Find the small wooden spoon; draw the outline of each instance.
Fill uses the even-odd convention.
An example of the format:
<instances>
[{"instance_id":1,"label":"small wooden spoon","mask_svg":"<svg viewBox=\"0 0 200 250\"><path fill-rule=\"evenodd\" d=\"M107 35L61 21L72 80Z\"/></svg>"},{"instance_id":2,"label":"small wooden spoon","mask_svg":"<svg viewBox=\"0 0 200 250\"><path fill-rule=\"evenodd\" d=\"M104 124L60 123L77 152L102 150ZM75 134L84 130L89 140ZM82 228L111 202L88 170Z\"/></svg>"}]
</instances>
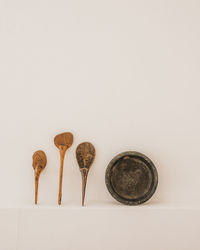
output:
<instances>
[{"instance_id":1,"label":"small wooden spoon","mask_svg":"<svg viewBox=\"0 0 200 250\"><path fill-rule=\"evenodd\" d=\"M61 205L62 193L62 187L63 171L63 167L65 154L67 149L72 145L73 141L73 137L72 133L68 132L60 134L59 134L55 136L54 141L54 143L56 146L60 151L60 167L59 184L59 189L58 200L58 204Z\"/></svg>"},{"instance_id":2,"label":"small wooden spoon","mask_svg":"<svg viewBox=\"0 0 200 250\"><path fill-rule=\"evenodd\" d=\"M87 179L88 173L91 166L94 160L95 156L95 150L94 146L90 143L89 142L86 142L79 144L76 150L76 156L79 167L82 177L82 206L84 206L85 194Z\"/></svg>"},{"instance_id":3,"label":"small wooden spoon","mask_svg":"<svg viewBox=\"0 0 200 250\"><path fill-rule=\"evenodd\" d=\"M39 150L34 153L32 157L33 161L32 165L34 169L35 177L35 204L37 204L38 196L38 192L39 178L40 174L46 166L47 162L46 154L41 150Z\"/></svg>"}]
</instances>

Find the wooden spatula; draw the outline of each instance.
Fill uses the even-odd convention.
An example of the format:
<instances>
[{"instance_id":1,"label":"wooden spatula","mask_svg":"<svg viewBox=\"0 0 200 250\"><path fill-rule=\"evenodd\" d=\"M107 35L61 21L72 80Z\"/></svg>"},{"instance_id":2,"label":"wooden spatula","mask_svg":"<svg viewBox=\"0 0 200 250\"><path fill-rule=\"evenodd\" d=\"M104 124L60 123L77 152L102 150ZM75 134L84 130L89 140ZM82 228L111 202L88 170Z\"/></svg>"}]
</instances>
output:
<instances>
[{"instance_id":1,"label":"wooden spatula","mask_svg":"<svg viewBox=\"0 0 200 250\"><path fill-rule=\"evenodd\" d=\"M32 157L33 161L32 165L34 169L35 177L35 204L37 204L38 196L38 192L39 178L41 173L46 166L47 162L46 154L41 150L39 150L34 153Z\"/></svg>"},{"instance_id":2,"label":"wooden spatula","mask_svg":"<svg viewBox=\"0 0 200 250\"><path fill-rule=\"evenodd\" d=\"M91 166L94 160L95 156L95 150L94 146L90 143L89 142L86 142L79 144L76 150L76 156L79 167L82 177L82 206L84 206L85 195L87 179L88 173Z\"/></svg>"},{"instance_id":3,"label":"wooden spatula","mask_svg":"<svg viewBox=\"0 0 200 250\"><path fill-rule=\"evenodd\" d=\"M61 204L62 194L62 187L63 171L63 167L65 154L67 149L72 145L73 141L73 137L72 133L68 132L60 134L59 134L55 136L54 141L55 144L58 149L59 149L60 153L60 168L59 183L59 187L58 202L59 206Z\"/></svg>"}]
</instances>

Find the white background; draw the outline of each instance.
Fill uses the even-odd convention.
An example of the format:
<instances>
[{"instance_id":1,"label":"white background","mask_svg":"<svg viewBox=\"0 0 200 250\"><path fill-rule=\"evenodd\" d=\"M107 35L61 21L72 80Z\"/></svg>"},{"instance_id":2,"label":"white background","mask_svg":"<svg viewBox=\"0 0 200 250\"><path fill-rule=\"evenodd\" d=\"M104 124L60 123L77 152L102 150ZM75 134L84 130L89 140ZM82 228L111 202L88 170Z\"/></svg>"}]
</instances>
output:
<instances>
[{"instance_id":1,"label":"white background","mask_svg":"<svg viewBox=\"0 0 200 250\"><path fill-rule=\"evenodd\" d=\"M39 200L45 204L53 204L57 203L59 164L59 153L53 142L54 135L61 132L70 131L74 134L74 146L67 152L64 171L63 196L64 204L80 201L80 175L75 158L75 148L81 141L90 141L96 146L97 156L89 176L87 195L87 200L103 201L112 199L106 190L104 183L104 173L109 161L118 153L128 150L140 151L152 159L159 172L159 185L154 200L161 202L176 201L199 202L198 193L200 186L199 176L200 124L199 114L200 102L199 94L200 38L200 4L196 1L0 1L0 79L1 89L0 93L1 123L0 140L1 164L0 187L1 205L31 204L33 200L33 180L32 155L35 150L42 149L47 153L48 164L40 179Z\"/></svg>"},{"instance_id":2,"label":"white background","mask_svg":"<svg viewBox=\"0 0 200 250\"><path fill-rule=\"evenodd\" d=\"M76 146L83 141L90 141L95 145L97 156L89 174L86 198L86 206L99 206L103 203L117 205L106 189L104 182L105 170L109 162L116 154L130 150L138 151L145 154L154 162L159 174L159 184L157 190L150 203L159 205L168 204L200 205L199 193L200 189L200 165L199 161L200 141L200 120L199 116L200 104L199 92L200 88L200 48L200 2L193 0L160 0L123 1L105 0L98 1L80 0L67 1L55 0L18 1L0 0L0 160L0 207L19 207L32 206L34 199L34 175L32 167L32 154L39 149L46 151L48 162L47 167L40 177L39 196L39 206L56 206L57 202L59 171L59 153L53 142L54 135L67 131L74 133L74 144L67 152L65 160L63 186L63 207L81 205L81 177L75 157Z\"/></svg>"}]
</instances>

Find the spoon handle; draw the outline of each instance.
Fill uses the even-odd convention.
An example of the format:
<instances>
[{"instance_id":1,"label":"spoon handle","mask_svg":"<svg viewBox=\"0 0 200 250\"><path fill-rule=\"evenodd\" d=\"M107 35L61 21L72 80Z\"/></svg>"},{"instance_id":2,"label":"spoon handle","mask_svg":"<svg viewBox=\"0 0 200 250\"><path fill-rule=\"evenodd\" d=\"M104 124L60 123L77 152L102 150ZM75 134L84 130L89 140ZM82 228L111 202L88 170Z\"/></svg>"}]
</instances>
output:
<instances>
[{"instance_id":1,"label":"spoon handle","mask_svg":"<svg viewBox=\"0 0 200 250\"><path fill-rule=\"evenodd\" d=\"M37 204L38 196L38 190L39 180L39 176L36 172L35 170L35 204Z\"/></svg>"},{"instance_id":2,"label":"spoon handle","mask_svg":"<svg viewBox=\"0 0 200 250\"><path fill-rule=\"evenodd\" d=\"M58 200L58 204L61 205L62 193L62 188L63 172L63 168L64 160L65 152L67 151L60 150L60 167L59 182L59 189Z\"/></svg>"},{"instance_id":3,"label":"spoon handle","mask_svg":"<svg viewBox=\"0 0 200 250\"><path fill-rule=\"evenodd\" d=\"M81 168L80 171L81 171L82 181L82 206L84 206L85 196L86 186L87 182L88 170L87 168Z\"/></svg>"}]
</instances>

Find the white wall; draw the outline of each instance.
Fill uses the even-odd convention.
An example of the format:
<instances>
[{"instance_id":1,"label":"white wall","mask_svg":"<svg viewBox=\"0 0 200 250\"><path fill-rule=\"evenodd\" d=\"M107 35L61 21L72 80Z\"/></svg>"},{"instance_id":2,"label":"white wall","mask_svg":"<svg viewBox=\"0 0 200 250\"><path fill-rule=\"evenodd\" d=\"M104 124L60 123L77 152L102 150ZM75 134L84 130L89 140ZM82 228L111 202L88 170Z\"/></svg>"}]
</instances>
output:
<instances>
[{"instance_id":1,"label":"white wall","mask_svg":"<svg viewBox=\"0 0 200 250\"><path fill-rule=\"evenodd\" d=\"M63 197L63 205L71 204L80 205L81 179L74 153L77 145L83 141L90 141L96 146L97 156L89 176L86 202L88 206L94 204L113 200L107 191L104 182L105 170L110 160L118 153L129 150L139 151L150 157L157 167L159 175L159 186L151 201L158 203L180 202L200 204L199 192L200 188L199 174L200 126L199 110L200 106L199 90L200 40L200 17L199 13L200 3L194 0L169 1L151 0L136 1L120 0L85 1L77 0L72 1L46 0L27 1L23 0L0 1L0 146L1 162L0 187L1 207L30 205L33 203L34 189L32 162L32 153L40 148L46 152L48 159L48 164L40 179L39 200L40 205L53 205L57 203L59 165L59 153L53 142L54 135L67 130L73 132L75 140L72 148L67 152L64 170Z\"/></svg>"}]
</instances>

